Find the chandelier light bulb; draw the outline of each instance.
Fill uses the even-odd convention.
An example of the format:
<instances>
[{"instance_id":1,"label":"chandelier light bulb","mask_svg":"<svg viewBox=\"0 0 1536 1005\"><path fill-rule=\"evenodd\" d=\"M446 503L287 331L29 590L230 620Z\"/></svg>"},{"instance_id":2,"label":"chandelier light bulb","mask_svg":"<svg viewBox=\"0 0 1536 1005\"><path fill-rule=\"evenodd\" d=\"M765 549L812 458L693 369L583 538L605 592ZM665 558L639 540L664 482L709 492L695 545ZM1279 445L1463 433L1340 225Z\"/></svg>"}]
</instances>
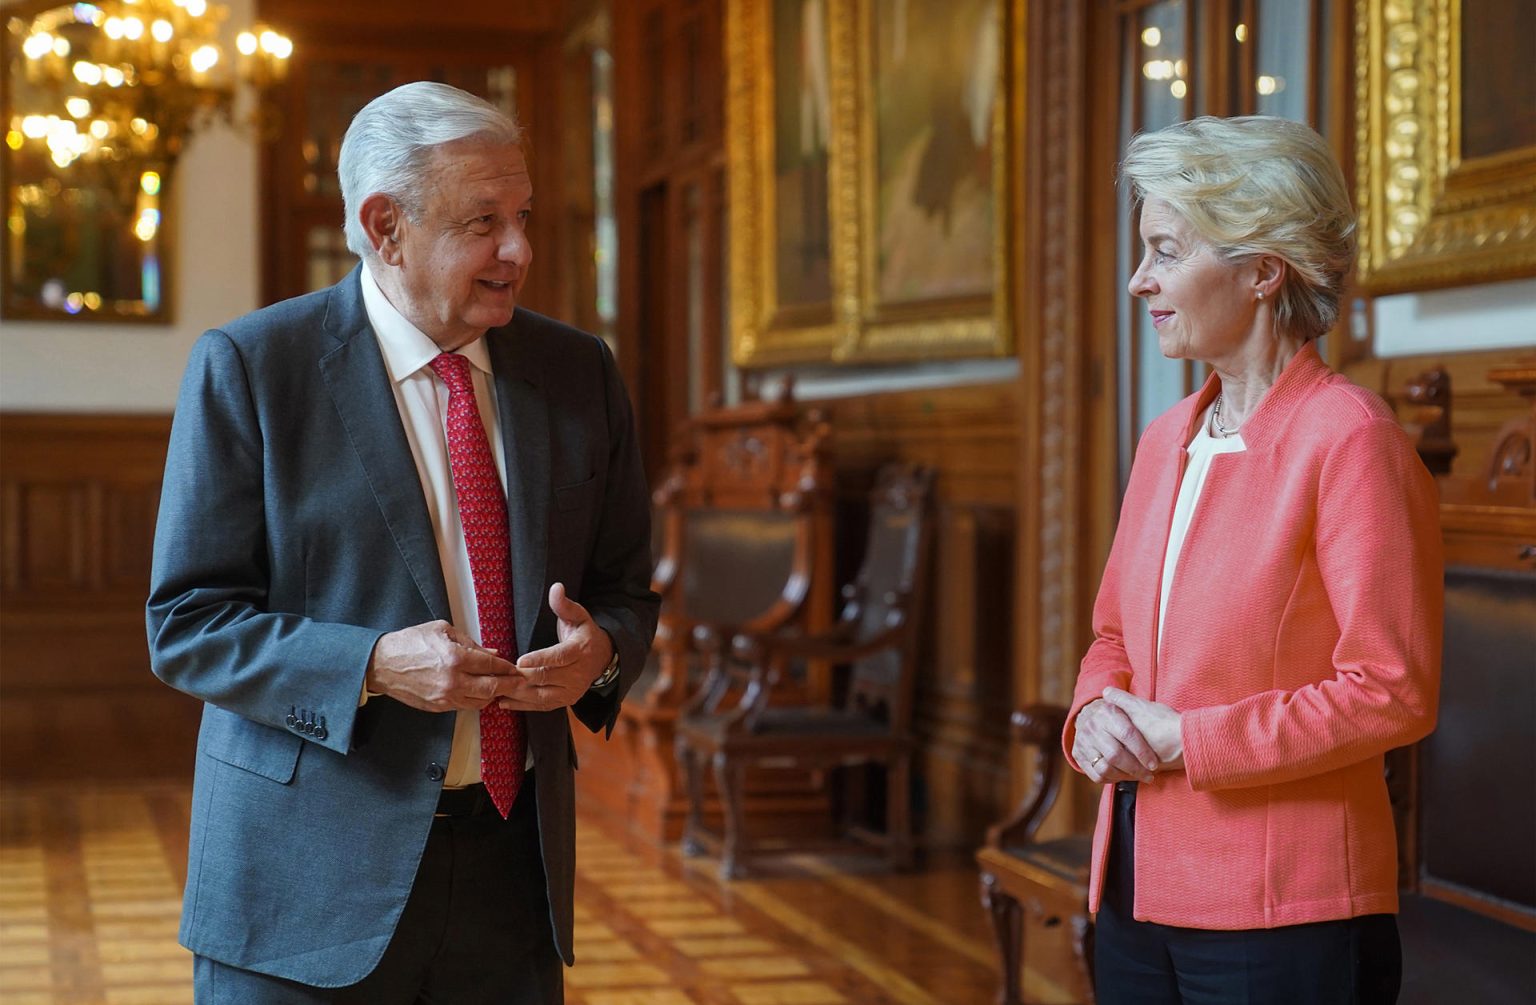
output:
<instances>
[{"instance_id":1,"label":"chandelier light bulb","mask_svg":"<svg viewBox=\"0 0 1536 1005\"><path fill-rule=\"evenodd\" d=\"M242 55L249 56L255 53L257 46L257 37L251 32L247 31L243 31L238 34L236 41L236 45L238 50Z\"/></svg>"},{"instance_id":2,"label":"chandelier light bulb","mask_svg":"<svg viewBox=\"0 0 1536 1005\"><path fill-rule=\"evenodd\" d=\"M219 51L214 45L203 45L192 53L189 64L195 73L205 73L213 67L219 60Z\"/></svg>"},{"instance_id":3,"label":"chandelier light bulb","mask_svg":"<svg viewBox=\"0 0 1536 1005\"><path fill-rule=\"evenodd\" d=\"M173 25L168 21L163 19L159 19L154 21L151 27L151 33L153 38L157 41L163 43L170 41L174 33Z\"/></svg>"},{"instance_id":4,"label":"chandelier light bulb","mask_svg":"<svg viewBox=\"0 0 1536 1005\"><path fill-rule=\"evenodd\" d=\"M70 115L78 119L82 119L90 115L91 109L91 104L87 99L80 97L73 97L66 99L65 106Z\"/></svg>"},{"instance_id":5,"label":"chandelier light bulb","mask_svg":"<svg viewBox=\"0 0 1536 1005\"><path fill-rule=\"evenodd\" d=\"M41 58L53 50L53 36L45 32L39 32L28 37L22 46L23 53L27 59L34 60Z\"/></svg>"},{"instance_id":6,"label":"chandelier light bulb","mask_svg":"<svg viewBox=\"0 0 1536 1005\"><path fill-rule=\"evenodd\" d=\"M144 30L144 24L139 18L131 16L124 19L122 23L124 36L130 40L137 40L142 37Z\"/></svg>"}]
</instances>

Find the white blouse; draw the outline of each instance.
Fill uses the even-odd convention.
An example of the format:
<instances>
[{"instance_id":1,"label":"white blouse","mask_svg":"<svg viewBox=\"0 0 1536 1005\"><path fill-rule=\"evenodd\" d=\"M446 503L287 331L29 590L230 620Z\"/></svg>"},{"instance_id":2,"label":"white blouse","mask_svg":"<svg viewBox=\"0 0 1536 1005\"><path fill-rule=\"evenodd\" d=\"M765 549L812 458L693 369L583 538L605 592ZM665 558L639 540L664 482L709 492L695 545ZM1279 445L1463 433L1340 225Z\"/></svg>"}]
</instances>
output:
<instances>
[{"instance_id":1,"label":"white blouse","mask_svg":"<svg viewBox=\"0 0 1536 1005\"><path fill-rule=\"evenodd\" d=\"M1180 484L1168 539L1162 576L1158 626L1158 648L1160 652L1170 588L1188 530L1196 510L1197 503L1214 457L1220 454L1243 452L1246 448L1240 434L1221 439L1212 438L1208 430L1208 421L1202 421L1194 437L1186 449L1188 460Z\"/></svg>"}]
</instances>

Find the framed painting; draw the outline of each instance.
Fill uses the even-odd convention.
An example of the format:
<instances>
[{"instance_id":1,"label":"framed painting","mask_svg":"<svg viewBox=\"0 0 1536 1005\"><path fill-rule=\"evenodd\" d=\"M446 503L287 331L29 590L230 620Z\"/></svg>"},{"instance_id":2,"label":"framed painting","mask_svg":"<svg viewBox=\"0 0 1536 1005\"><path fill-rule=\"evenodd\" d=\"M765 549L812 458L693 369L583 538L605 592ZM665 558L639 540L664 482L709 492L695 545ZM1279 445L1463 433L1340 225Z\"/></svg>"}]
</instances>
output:
<instances>
[{"instance_id":1,"label":"framed painting","mask_svg":"<svg viewBox=\"0 0 1536 1005\"><path fill-rule=\"evenodd\" d=\"M743 367L1003 355L1011 351L1006 236L995 222L1007 204L1003 91L1007 0L729 0L727 7L729 157L734 360Z\"/></svg>"},{"instance_id":2,"label":"framed painting","mask_svg":"<svg viewBox=\"0 0 1536 1005\"><path fill-rule=\"evenodd\" d=\"M1536 35L1536 10L1529 4L1464 4L1462 0L1356 0L1357 182L1361 224L1359 274L1362 287L1376 294L1461 285L1536 275L1536 92L1529 86L1524 40Z\"/></svg>"}]
</instances>

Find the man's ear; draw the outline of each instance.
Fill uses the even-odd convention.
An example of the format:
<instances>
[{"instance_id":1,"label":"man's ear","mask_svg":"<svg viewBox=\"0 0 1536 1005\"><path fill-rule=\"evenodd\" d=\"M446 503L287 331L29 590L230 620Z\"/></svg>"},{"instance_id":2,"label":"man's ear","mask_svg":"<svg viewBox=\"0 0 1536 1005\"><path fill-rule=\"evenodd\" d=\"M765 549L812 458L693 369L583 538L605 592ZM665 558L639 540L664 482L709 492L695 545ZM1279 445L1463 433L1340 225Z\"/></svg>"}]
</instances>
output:
<instances>
[{"instance_id":1,"label":"man's ear","mask_svg":"<svg viewBox=\"0 0 1536 1005\"><path fill-rule=\"evenodd\" d=\"M360 222L371 246L383 263L392 266L399 266L402 260L400 229L403 223L403 214L394 199L383 193L374 192L364 199L358 210Z\"/></svg>"}]
</instances>

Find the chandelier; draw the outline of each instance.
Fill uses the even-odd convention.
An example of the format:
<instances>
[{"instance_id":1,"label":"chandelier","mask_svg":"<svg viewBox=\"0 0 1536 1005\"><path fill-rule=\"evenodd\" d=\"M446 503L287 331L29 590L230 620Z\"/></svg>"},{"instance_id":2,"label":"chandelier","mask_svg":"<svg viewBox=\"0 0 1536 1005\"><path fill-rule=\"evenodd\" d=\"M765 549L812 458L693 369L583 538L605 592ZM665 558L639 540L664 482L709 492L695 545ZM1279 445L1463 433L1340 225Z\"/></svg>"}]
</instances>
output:
<instances>
[{"instance_id":1,"label":"chandelier","mask_svg":"<svg viewBox=\"0 0 1536 1005\"><path fill-rule=\"evenodd\" d=\"M11 97L5 142L15 151L43 154L61 171L77 163L169 172L192 134L217 119L233 123L236 79L256 87L259 101L250 121L263 133L271 129L271 115L264 114L259 93L284 77L293 46L288 38L260 23L236 36L236 57L228 59L218 39L228 8L202 0L103 0L57 6L28 18L12 17L7 24Z\"/></svg>"}]
</instances>

